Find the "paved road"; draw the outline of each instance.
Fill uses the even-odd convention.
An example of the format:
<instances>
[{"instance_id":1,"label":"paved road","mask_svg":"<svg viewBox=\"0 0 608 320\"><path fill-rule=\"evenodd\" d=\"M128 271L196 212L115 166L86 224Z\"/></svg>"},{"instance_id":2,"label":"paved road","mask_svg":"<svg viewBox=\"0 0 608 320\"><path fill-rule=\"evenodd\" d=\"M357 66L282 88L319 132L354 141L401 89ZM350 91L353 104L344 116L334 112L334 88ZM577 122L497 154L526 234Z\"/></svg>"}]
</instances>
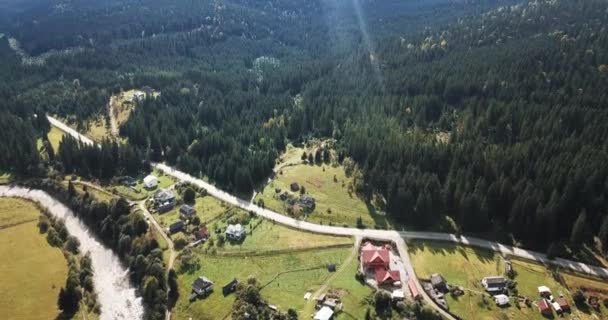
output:
<instances>
[{"instance_id":1,"label":"paved road","mask_svg":"<svg viewBox=\"0 0 608 320\"><path fill-rule=\"evenodd\" d=\"M608 279L608 269L587 265L582 263L560 258L549 260L545 254L519 248L516 248L498 243L471 237L458 237L452 234L441 233L362 229L323 225L297 220L261 207L223 191L210 184L164 164L153 164L154 167L182 181L186 181L205 189L210 195L230 204L237 206L245 210L253 212L262 217L294 228L317 233L335 235L362 237L395 242L409 277L413 280L426 301L448 319L454 319L434 303L422 288L418 281L411 263L404 239L411 239L432 240L452 242L489 249L499 253L559 266L566 269ZM59 121L49 116L49 121L58 128L86 143L93 144L91 140L65 125Z\"/></svg>"},{"instance_id":2,"label":"paved road","mask_svg":"<svg viewBox=\"0 0 608 320\"><path fill-rule=\"evenodd\" d=\"M163 164L153 164L154 167L176 178L181 181L185 181L207 190L208 194L223 201L241 208L245 210L253 212L260 216L284 225L299 229L316 233L370 238L385 241L390 241L395 243L407 272L407 277L414 280L425 301L439 312L445 319L454 319L450 314L439 308L431 298L426 294L415 275L415 272L411 263L405 241L397 231L363 229L329 226L316 224L298 220L289 217L258 206L252 203L225 192L206 182L196 178ZM402 289L407 292L407 285L405 279L403 279Z\"/></svg>"},{"instance_id":3,"label":"paved road","mask_svg":"<svg viewBox=\"0 0 608 320\"><path fill-rule=\"evenodd\" d=\"M608 269L560 258L549 260L545 254L471 237L458 237L452 234L442 233L383 230L350 228L344 227L321 225L295 219L266 209L227 193L204 181L177 170L164 164L154 164L154 167L182 181L186 181L206 189L209 194L219 199L248 211L252 211L263 217L291 227L317 233L348 236L358 236L382 240L399 238L444 241L460 243L466 245L489 249L503 254L537 261L542 263L553 264L571 270L598 277L608 278Z\"/></svg>"},{"instance_id":4,"label":"paved road","mask_svg":"<svg viewBox=\"0 0 608 320\"><path fill-rule=\"evenodd\" d=\"M89 145L94 144L93 140L79 133L75 130L65 124L57 119L53 117L49 116L47 116L48 119L51 124L56 127L75 138L80 140L84 143Z\"/></svg>"}]
</instances>

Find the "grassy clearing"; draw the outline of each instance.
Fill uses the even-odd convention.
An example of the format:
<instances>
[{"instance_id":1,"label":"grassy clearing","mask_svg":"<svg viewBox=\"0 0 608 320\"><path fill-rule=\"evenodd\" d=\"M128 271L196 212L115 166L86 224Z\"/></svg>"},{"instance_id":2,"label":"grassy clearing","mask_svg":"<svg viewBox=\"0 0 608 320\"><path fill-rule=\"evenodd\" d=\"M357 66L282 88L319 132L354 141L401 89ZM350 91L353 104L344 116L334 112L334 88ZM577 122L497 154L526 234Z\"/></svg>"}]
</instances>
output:
<instances>
[{"instance_id":1,"label":"grassy clearing","mask_svg":"<svg viewBox=\"0 0 608 320\"><path fill-rule=\"evenodd\" d=\"M441 273L451 284L461 286L472 291L467 290L465 295L457 298L447 295L447 301L451 311L466 319L543 319L536 307L519 306L513 302L509 308L498 308L490 298L482 298L483 287L480 282L484 276L502 275L504 271L504 261L502 257L491 251L460 246L453 244L433 242L412 242L410 246L411 259L417 274L418 278L427 278L434 273ZM531 262L512 259L514 269L517 274L515 278L519 294L534 300L538 299L537 286L544 285L548 286L556 296L561 293L573 304L570 292L555 279L549 270L543 266ZM594 319L593 315L574 309L573 314L582 319Z\"/></svg>"},{"instance_id":2,"label":"grassy clearing","mask_svg":"<svg viewBox=\"0 0 608 320\"><path fill-rule=\"evenodd\" d=\"M57 299L60 288L64 285L67 274L67 264L61 250L49 246L44 236L39 233L36 220L9 227L0 230L0 254L3 258L0 263L0 282L2 286L0 293L0 312L4 319L54 319L59 313L57 306ZM24 221L38 218L40 211L32 204L23 200L4 198L0 200L0 222L4 227L8 223L20 220Z\"/></svg>"},{"instance_id":3,"label":"grassy clearing","mask_svg":"<svg viewBox=\"0 0 608 320\"><path fill-rule=\"evenodd\" d=\"M338 248L262 256L249 256L220 257L203 254L200 250L201 269L197 272L190 274L183 274L179 276L180 297L174 311L174 319L220 319L229 314L234 300L234 294L224 297L221 292L221 287L235 277L241 281L245 281L250 276L257 278L260 284L266 284L279 273L284 271L320 267L318 269L288 273L281 275L260 291L263 297L270 303L285 311L289 308L293 308L299 311L303 309L306 303L303 297L306 292L315 292L330 275L325 266L330 263L340 264L350 253L351 248ZM205 275L217 284L215 292L205 299L189 303L190 288L191 284L199 275ZM302 320L309 315L301 315Z\"/></svg>"},{"instance_id":4,"label":"grassy clearing","mask_svg":"<svg viewBox=\"0 0 608 320\"><path fill-rule=\"evenodd\" d=\"M333 167L327 164L319 165L296 164L282 167L274 179L257 195L256 200L262 199L266 207L275 211L287 214L287 209L274 189L280 189L281 193L290 190L290 184L294 182L305 187L306 193L316 199L316 208L309 216L307 220L318 223L340 225L356 226L356 220L360 217L365 225L387 227L389 224L385 216L379 214L376 207L367 203L355 193L349 193L347 185L352 184L352 178L347 177L342 166Z\"/></svg>"},{"instance_id":5,"label":"grassy clearing","mask_svg":"<svg viewBox=\"0 0 608 320\"><path fill-rule=\"evenodd\" d=\"M298 231L282 226L266 220L259 220L255 219L251 224L257 227L250 232L242 243L233 243L227 242L221 250L225 252L253 252L291 249L295 250L300 249L312 248L336 245L349 245L353 243L352 239L348 237L339 237L316 234Z\"/></svg>"},{"instance_id":6,"label":"grassy clearing","mask_svg":"<svg viewBox=\"0 0 608 320\"><path fill-rule=\"evenodd\" d=\"M102 115L100 115L90 121L87 125L88 127L85 135L91 138L96 141L100 141L111 136L110 128L106 121L105 117Z\"/></svg>"},{"instance_id":7,"label":"grassy clearing","mask_svg":"<svg viewBox=\"0 0 608 320\"><path fill-rule=\"evenodd\" d=\"M114 110L114 116L116 120L118 128L128 120L130 113L134 110L135 106L133 102L135 93L140 90L129 90L120 93L113 96L113 102L114 102L112 106ZM159 96L161 92L153 91L151 95L155 98Z\"/></svg>"},{"instance_id":8,"label":"grassy clearing","mask_svg":"<svg viewBox=\"0 0 608 320\"><path fill-rule=\"evenodd\" d=\"M47 135L48 138L55 153L57 153L59 148L59 145L63 138L65 134L65 133L56 127L51 125L50 130ZM39 138L37 141L37 148L39 151L43 144L41 139Z\"/></svg>"}]
</instances>

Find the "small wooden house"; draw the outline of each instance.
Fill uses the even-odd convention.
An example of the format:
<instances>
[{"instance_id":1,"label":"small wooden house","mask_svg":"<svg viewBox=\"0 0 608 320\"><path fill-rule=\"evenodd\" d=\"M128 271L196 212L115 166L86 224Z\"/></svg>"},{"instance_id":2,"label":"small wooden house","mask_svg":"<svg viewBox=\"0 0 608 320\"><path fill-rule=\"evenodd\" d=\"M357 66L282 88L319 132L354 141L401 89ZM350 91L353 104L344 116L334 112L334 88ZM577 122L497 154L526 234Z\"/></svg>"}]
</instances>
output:
<instances>
[{"instance_id":1,"label":"small wooden house","mask_svg":"<svg viewBox=\"0 0 608 320\"><path fill-rule=\"evenodd\" d=\"M236 291L238 283L238 281L235 277L232 281L225 285L222 289L223 295L226 296Z\"/></svg>"}]
</instances>

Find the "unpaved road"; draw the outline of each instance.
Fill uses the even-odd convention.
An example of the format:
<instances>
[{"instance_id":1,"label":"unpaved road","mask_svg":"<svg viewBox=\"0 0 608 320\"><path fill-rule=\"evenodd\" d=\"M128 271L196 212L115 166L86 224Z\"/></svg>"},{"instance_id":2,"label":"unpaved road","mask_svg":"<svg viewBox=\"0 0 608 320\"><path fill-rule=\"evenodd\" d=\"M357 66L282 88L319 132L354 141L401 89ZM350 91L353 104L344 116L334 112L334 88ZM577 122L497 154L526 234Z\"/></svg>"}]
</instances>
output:
<instances>
[{"instance_id":1,"label":"unpaved road","mask_svg":"<svg viewBox=\"0 0 608 320\"><path fill-rule=\"evenodd\" d=\"M169 261L167 266L169 270L173 268L175 259L176 257L176 253L174 249L174 245L170 237L166 234L162 228L147 209L145 206L145 200L139 202L138 205L147 221L154 227L157 231L165 240L168 246L170 253Z\"/></svg>"}]
</instances>

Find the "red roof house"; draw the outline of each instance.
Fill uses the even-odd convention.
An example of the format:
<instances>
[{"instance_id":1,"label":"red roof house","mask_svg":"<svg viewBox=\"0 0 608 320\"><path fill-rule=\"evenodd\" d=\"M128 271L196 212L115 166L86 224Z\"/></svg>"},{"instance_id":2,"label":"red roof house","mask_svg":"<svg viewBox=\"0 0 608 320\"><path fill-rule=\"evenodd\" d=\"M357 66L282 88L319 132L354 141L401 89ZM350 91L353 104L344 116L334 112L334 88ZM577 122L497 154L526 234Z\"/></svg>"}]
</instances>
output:
<instances>
[{"instance_id":1,"label":"red roof house","mask_svg":"<svg viewBox=\"0 0 608 320\"><path fill-rule=\"evenodd\" d=\"M408 287L410 291L412 298L416 300L420 298L421 297L416 285L412 279L409 279L408 282Z\"/></svg>"},{"instance_id":2,"label":"red roof house","mask_svg":"<svg viewBox=\"0 0 608 320\"><path fill-rule=\"evenodd\" d=\"M361 257L363 262L363 266L367 268L373 268L382 267L387 268L389 265L389 250L385 247L376 247L368 241L362 248L361 253Z\"/></svg>"},{"instance_id":3,"label":"red roof house","mask_svg":"<svg viewBox=\"0 0 608 320\"><path fill-rule=\"evenodd\" d=\"M197 231L195 235L198 240L204 239L208 239L210 234L206 226L203 226Z\"/></svg>"},{"instance_id":4,"label":"red roof house","mask_svg":"<svg viewBox=\"0 0 608 320\"><path fill-rule=\"evenodd\" d=\"M546 299L542 298L544 299L539 300L538 305L541 314L549 316L553 314L551 307L549 303Z\"/></svg>"},{"instance_id":5,"label":"red roof house","mask_svg":"<svg viewBox=\"0 0 608 320\"><path fill-rule=\"evenodd\" d=\"M375 277L378 285L391 284L396 283L394 282L400 281L400 275L399 271L390 270L386 270L381 267L379 267L375 269Z\"/></svg>"},{"instance_id":6,"label":"red roof house","mask_svg":"<svg viewBox=\"0 0 608 320\"><path fill-rule=\"evenodd\" d=\"M570 307L567 301L564 297L561 297L557 299L557 301L561 309L566 312L570 311Z\"/></svg>"}]
</instances>

